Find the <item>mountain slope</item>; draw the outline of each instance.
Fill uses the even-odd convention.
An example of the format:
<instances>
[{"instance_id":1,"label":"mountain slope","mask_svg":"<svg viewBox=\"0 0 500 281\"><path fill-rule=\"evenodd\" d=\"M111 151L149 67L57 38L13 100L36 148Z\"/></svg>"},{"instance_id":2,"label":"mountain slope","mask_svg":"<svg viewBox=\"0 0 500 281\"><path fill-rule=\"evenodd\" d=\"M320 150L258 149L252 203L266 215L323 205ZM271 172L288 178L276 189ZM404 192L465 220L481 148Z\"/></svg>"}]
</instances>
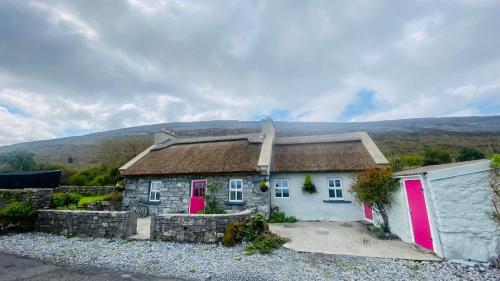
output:
<instances>
[{"instance_id":1,"label":"mountain slope","mask_svg":"<svg viewBox=\"0 0 500 281\"><path fill-rule=\"evenodd\" d=\"M486 116L479 117L423 118L368 122L275 122L277 129L278 135L299 135L322 134L356 131L367 131L388 157L418 153L428 147L436 147L453 152L464 146L477 147L487 153L500 152L500 116ZM165 123L125 128L86 135L23 143L0 147L0 152L16 149L26 149L35 153L38 161L43 162L66 163L70 157L74 166L88 166L99 162L99 146L101 142L115 138L126 138L131 137L152 139L152 134L164 128L173 129L175 133L181 136L193 136L239 134L260 131L259 121L216 120L214 121Z\"/></svg>"}]
</instances>

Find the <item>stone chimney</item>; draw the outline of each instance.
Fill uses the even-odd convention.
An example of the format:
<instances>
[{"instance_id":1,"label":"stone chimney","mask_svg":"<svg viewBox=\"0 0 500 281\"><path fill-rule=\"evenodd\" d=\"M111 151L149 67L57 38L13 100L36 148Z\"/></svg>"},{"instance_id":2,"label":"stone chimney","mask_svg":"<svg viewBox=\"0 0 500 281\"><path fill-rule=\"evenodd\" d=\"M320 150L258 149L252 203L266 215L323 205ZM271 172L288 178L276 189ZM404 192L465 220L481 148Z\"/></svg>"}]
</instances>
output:
<instances>
[{"instance_id":1,"label":"stone chimney","mask_svg":"<svg viewBox=\"0 0 500 281\"><path fill-rule=\"evenodd\" d=\"M272 152L275 135L275 128L273 120L268 117L261 120L261 135L264 139L262 145L260 154L258 162L258 166L262 175L270 176L270 173L272 156Z\"/></svg>"},{"instance_id":2,"label":"stone chimney","mask_svg":"<svg viewBox=\"0 0 500 281\"><path fill-rule=\"evenodd\" d=\"M175 135L174 131L171 129L163 129L163 130L154 134L154 143L155 145L166 142L168 140L177 138Z\"/></svg>"}]
</instances>

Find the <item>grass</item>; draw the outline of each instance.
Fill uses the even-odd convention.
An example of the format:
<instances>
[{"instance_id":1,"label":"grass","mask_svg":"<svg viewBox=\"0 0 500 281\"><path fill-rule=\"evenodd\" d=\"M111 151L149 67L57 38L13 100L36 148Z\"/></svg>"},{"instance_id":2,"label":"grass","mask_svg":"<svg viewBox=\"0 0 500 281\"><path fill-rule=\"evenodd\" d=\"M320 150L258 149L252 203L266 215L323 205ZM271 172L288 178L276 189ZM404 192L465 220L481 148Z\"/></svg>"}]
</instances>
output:
<instances>
[{"instance_id":1,"label":"grass","mask_svg":"<svg viewBox=\"0 0 500 281\"><path fill-rule=\"evenodd\" d=\"M78 203L78 206L83 206L88 203L98 201L102 201L109 198L110 195L108 194L98 194L96 195L82 196Z\"/></svg>"}]
</instances>

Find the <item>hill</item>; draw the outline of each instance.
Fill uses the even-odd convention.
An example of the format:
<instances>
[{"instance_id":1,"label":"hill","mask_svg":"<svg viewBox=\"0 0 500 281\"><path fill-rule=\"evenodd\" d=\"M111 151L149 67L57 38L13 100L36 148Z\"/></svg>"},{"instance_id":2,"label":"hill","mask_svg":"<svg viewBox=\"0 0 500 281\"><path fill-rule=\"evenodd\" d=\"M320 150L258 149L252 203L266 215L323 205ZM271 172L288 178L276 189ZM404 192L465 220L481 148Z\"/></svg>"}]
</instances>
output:
<instances>
[{"instance_id":1,"label":"hill","mask_svg":"<svg viewBox=\"0 0 500 281\"><path fill-rule=\"evenodd\" d=\"M464 117L424 118L366 122L275 122L278 134L283 136L298 135L325 134L356 131L367 131L373 138L388 158L418 153L430 147L436 147L454 153L462 147L476 147L488 154L500 152L500 116L487 116L483 117ZM43 163L66 163L83 168L100 162L100 145L106 141L119 139L136 138L152 142L152 134L164 128L172 129L177 135L187 136L223 135L256 132L260 132L259 121L215 120L213 121L164 123L125 128L79 136L75 136L55 139L22 143L0 147L0 152L16 149L25 149L36 153L36 160Z\"/></svg>"}]
</instances>

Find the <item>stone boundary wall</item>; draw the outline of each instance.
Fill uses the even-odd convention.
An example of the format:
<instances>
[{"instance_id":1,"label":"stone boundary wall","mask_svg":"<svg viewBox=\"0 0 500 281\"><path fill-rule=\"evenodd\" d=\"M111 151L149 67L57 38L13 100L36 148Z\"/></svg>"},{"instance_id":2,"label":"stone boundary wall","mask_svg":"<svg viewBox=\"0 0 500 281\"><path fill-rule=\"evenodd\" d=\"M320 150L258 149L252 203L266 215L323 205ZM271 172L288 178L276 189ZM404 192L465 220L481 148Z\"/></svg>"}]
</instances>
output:
<instances>
[{"instance_id":1,"label":"stone boundary wall","mask_svg":"<svg viewBox=\"0 0 500 281\"><path fill-rule=\"evenodd\" d=\"M247 221L255 211L251 209L246 210L238 213L228 214L215 214L211 215L199 214L195 214L191 215L187 214L162 214L153 216L151 220L151 240L157 240L183 242L216 243L223 235L227 224L231 222L242 221Z\"/></svg>"},{"instance_id":2,"label":"stone boundary wall","mask_svg":"<svg viewBox=\"0 0 500 281\"><path fill-rule=\"evenodd\" d=\"M116 186L60 186L56 188L55 187L54 192L73 192L81 194L105 194L110 193L116 190Z\"/></svg>"},{"instance_id":3,"label":"stone boundary wall","mask_svg":"<svg viewBox=\"0 0 500 281\"><path fill-rule=\"evenodd\" d=\"M126 238L136 233L137 217L132 212L102 211L54 210L39 210L38 217L35 224L35 230L41 232L56 234L94 237L101 238Z\"/></svg>"},{"instance_id":4,"label":"stone boundary wall","mask_svg":"<svg viewBox=\"0 0 500 281\"><path fill-rule=\"evenodd\" d=\"M31 202L32 207L36 209L40 209L49 208L51 203L51 196L53 191L52 189L38 188L34 188L32 189L0 189L0 207L3 207L9 200L14 198L18 201Z\"/></svg>"}]
</instances>

